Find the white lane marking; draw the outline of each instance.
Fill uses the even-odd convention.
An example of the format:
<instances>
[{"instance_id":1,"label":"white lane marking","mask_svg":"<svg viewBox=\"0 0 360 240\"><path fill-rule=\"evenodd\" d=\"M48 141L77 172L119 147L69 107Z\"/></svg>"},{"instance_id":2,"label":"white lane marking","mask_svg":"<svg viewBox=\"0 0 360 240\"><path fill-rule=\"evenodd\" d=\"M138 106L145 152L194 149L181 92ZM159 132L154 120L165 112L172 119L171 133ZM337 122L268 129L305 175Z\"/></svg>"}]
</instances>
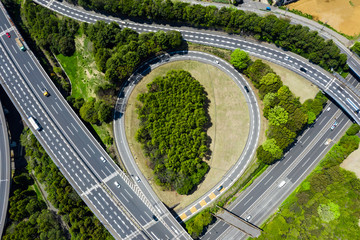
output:
<instances>
[{"instance_id":1,"label":"white lane marking","mask_svg":"<svg viewBox=\"0 0 360 240\"><path fill-rule=\"evenodd\" d=\"M66 126L71 133L73 136L74 134L69 127L70 126Z\"/></svg>"},{"instance_id":2,"label":"white lane marking","mask_svg":"<svg viewBox=\"0 0 360 240\"><path fill-rule=\"evenodd\" d=\"M58 113L52 104L51 106L56 113L57 115Z\"/></svg>"},{"instance_id":3,"label":"white lane marking","mask_svg":"<svg viewBox=\"0 0 360 240\"><path fill-rule=\"evenodd\" d=\"M251 196L248 201L245 202L247 203L244 203L244 207L246 205L252 200L253 196Z\"/></svg>"}]
</instances>

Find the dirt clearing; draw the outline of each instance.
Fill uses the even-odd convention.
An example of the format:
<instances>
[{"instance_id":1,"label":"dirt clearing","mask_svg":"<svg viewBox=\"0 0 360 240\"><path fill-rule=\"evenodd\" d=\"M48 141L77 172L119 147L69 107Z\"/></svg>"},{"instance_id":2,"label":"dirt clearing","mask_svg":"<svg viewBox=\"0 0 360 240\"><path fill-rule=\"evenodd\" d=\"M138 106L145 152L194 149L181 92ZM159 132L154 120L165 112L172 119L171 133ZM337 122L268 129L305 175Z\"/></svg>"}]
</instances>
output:
<instances>
[{"instance_id":1,"label":"dirt clearing","mask_svg":"<svg viewBox=\"0 0 360 240\"><path fill-rule=\"evenodd\" d=\"M319 20L323 22L328 24L338 31L351 36L360 34L360 0L300 0L300 1L293 3L289 5L289 9L296 9L313 16L315 21Z\"/></svg>"},{"instance_id":2,"label":"dirt clearing","mask_svg":"<svg viewBox=\"0 0 360 240\"><path fill-rule=\"evenodd\" d=\"M155 69L140 82L131 94L125 115L125 121L126 135L132 152L139 167L161 200L170 207L179 204L174 211L179 211L191 203L204 194L218 182L220 181L222 177L234 164L238 159L245 146L249 131L249 113L245 98L239 87L235 84L231 78L216 67L194 61L180 61L167 64ZM192 76L198 80L204 87L210 101L209 112L212 124L208 131L211 141L210 149L212 152L211 159L207 162L210 166L210 170L206 176L205 180L199 185L197 191L190 195L186 196L177 194L175 191L164 191L158 186L153 183L153 179L152 170L147 165L147 161L141 149L140 144L135 141L135 134L138 128L139 122L135 111L135 107L138 102L136 99L137 95L146 91L146 85L150 82L157 76L163 76L171 69L182 69L190 72Z\"/></svg>"},{"instance_id":3,"label":"dirt clearing","mask_svg":"<svg viewBox=\"0 0 360 240\"><path fill-rule=\"evenodd\" d=\"M353 152L342 162L340 166L345 169L351 171L355 173L358 178L360 178L360 148L359 148Z\"/></svg>"}]
</instances>

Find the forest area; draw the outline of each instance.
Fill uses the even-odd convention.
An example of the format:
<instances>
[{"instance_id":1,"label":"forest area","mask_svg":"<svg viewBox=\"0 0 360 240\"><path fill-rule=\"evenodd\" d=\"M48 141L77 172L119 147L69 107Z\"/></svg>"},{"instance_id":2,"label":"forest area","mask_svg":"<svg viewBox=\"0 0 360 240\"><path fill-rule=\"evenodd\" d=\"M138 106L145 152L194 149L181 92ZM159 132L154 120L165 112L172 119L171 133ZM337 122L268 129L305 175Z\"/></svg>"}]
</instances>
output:
<instances>
[{"instance_id":1,"label":"forest area","mask_svg":"<svg viewBox=\"0 0 360 240\"><path fill-rule=\"evenodd\" d=\"M360 141L360 139L357 135L360 129L359 125L353 124L347 131L337 144L335 144L322 160L318 166L284 202L277 213L270 218L263 228L263 233L258 239L346 239L360 239L360 228L358 224L360 216L360 181L353 172L348 171L340 167L340 164L348 157L350 153L357 149Z\"/></svg>"},{"instance_id":2,"label":"forest area","mask_svg":"<svg viewBox=\"0 0 360 240\"><path fill-rule=\"evenodd\" d=\"M67 2L97 11L106 12L135 20L141 19L150 23L153 22L160 24L169 23L179 24L200 28L219 30L225 31L230 34L238 34L244 36L252 36L257 40L273 43L277 46L300 55L329 71L332 69L340 73L348 71L347 60L347 56L341 53L332 40L324 40L316 31L312 31L308 28L298 24L296 25L290 24L289 20L275 17L277 16L270 14L263 17L251 12L247 12L233 8L227 7L218 8L214 6L205 6L178 1L162 0L128 0L124 1L110 0L106 1L90 0L66 0Z\"/></svg>"},{"instance_id":3,"label":"forest area","mask_svg":"<svg viewBox=\"0 0 360 240\"><path fill-rule=\"evenodd\" d=\"M201 182L209 167L203 160L209 152L209 138L206 133L207 128L209 121L207 110L207 97L203 86L187 72L183 70L171 70L163 77L157 77L152 82L147 85L148 92L137 96L142 105L137 108L138 117L141 120L140 127L136 135L136 140L141 143L146 156L150 158L150 165L155 175L155 182L167 189L175 190L180 194L187 194L192 190Z\"/></svg>"}]
</instances>

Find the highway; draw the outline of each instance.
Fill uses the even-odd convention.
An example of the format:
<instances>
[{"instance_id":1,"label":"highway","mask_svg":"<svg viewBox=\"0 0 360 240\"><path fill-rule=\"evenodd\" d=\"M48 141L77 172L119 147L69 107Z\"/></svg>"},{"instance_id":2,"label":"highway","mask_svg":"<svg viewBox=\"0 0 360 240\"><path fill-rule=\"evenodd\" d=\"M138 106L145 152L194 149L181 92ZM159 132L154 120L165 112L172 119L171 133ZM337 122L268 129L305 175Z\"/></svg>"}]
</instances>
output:
<instances>
[{"instance_id":1,"label":"highway","mask_svg":"<svg viewBox=\"0 0 360 240\"><path fill-rule=\"evenodd\" d=\"M126 22L110 17L106 17L92 12L88 12L72 6L55 1L51 2L43 0L37 0L37 2L57 12L69 17L82 21L92 23L98 20L102 20L107 22L114 21L118 22L121 27L129 27L139 32L163 30L165 31L172 30L177 30L181 32L185 40L212 46L230 49L240 48L248 52L252 55L271 61L287 68L303 76L315 84L337 102L342 109L345 110L358 124L360 121L358 114L352 110L346 101L347 98L351 99L357 106L360 106L359 91L353 87L350 83L337 79L329 73L315 65L311 64L308 60L295 55L289 52L285 52L275 46L267 44L262 44L242 39L238 36L230 36L220 32L214 32L188 28L174 28L167 26L161 26L153 24L140 24L132 22ZM300 71L301 67L305 71Z\"/></svg>"},{"instance_id":2,"label":"highway","mask_svg":"<svg viewBox=\"0 0 360 240\"><path fill-rule=\"evenodd\" d=\"M169 62L185 60L192 60L201 62L212 65L222 70L231 77L241 90L245 96L249 111L250 121L249 132L246 145L236 164L225 174L220 182L215 186L209 186L212 188L203 196L178 213L182 221L187 220L210 203L216 200L218 196L232 186L236 179L240 177L254 156L256 148L252 147L258 145L260 129L260 116L259 107L254 92L249 88L250 92L248 93L243 89L247 83L243 76L228 63L225 61L212 55L201 52L187 51L188 52L181 51L179 52L171 52L165 61L162 57L154 58L142 64L132 75L120 91L115 108L114 135L116 144L123 162L130 175L134 177L137 176L142 180L138 184L142 191L148 196L152 196L153 205L162 203L153 192L147 181L143 176L136 163L130 151L125 133L125 118L122 116L125 114L127 101L132 91L138 82L150 71L160 66ZM220 193L216 190L219 186L224 186Z\"/></svg>"},{"instance_id":3,"label":"highway","mask_svg":"<svg viewBox=\"0 0 360 240\"><path fill-rule=\"evenodd\" d=\"M8 133L6 121L4 113L1 102L0 103L0 239L3 234L4 227L5 227L9 196L10 184L10 163L11 165L10 158L10 149Z\"/></svg>"},{"instance_id":4,"label":"highway","mask_svg":"<svg viewBox=\"0 0 360 240\"><path fill-rule=\"evenodd\" d=\"M195 30L180 29L183 35L185 40L215 46L231 49L239 48L243 49L251 54L274 62L284 66L302 75L314 83L335 99L342 108L346 111L359 123L359 116L350 109L346 102L346 98L349 98L359 106L359 95L357 91L349 87L347 84L340 81L318 67L309 63L308 61L297 56L293 56L291 53L283 52L279 49L270 45L261 45L254 42L245 41L239 37L233 36L230 37L223 33L218 33L206 32ZM49 4L47 7L65 15L75 18L82 21L93 22L97 20L102 20L115 19L105 17L71 8L61 3L54 1L41 1L36 1L45 5ZM168 30L173 29L166 26L144 25L133 23L125 24L122 20L119 25L130 27L138 31L156 31L160 29ZM86 152L82 151L80 147L76 152L86 157ZM68 131L64 128L60 129L62 125L57 123L60 131ZM49 111L50 108L47 108L47 114L51 115L56 114ZM38 99L41 99L41 92L37 91ZM81 158L78 162L86 162L86 158ZM300 72L301 67L306 69L306 72ZM94 156L93 160L98 162L100 160ZM91 164L86 164L84 168L92 166ZM134 217L140 218L135 213ZM122 179L126 179L125 175L123 178L118 177ZM148 231L143 234L150 234ZM42 132L37 134L41 136ZM137 212L133 210L132 214ZM58 100L63 102L63 99ZM88 197L89 194L84 194ZM68 146L75 146L70 144ZM100 173L95 171L98 175ZM36 92L34 88L32 90ZM95 185L89 185L92 187ZM101 155L96 156L100 157Z\"/></svg>"},{"instance_id":5,"label":"highway","mask_svg":"<svg viewBox=\"0 0 360 240\"><path fill-rule=\"evenodd\" d=\"M15 106L26 123L30 126L27 117L32 116L37 119L42 128L41 132L31 128L37 138L64 175L80 196L114 237L118 239L190 239L188 235L175 220L170 222L169 218L173 218L169 212L158 213L142 193L111 159L97 142L75 114L44 71L28 47L26 51L21 51L14 41L17 35L15 27L11 23L5 10L1 6L0 21L0 70L1 84ZM47 97L42 94L42 89L47 89L51 96ZM5 32L10 32L11 38L6 37ZM105 158L106 162L100 160L101 155Z\"/></svg>"},{"instance_id":6,"label":"highway","mask_svg":"<svg viewBox=\"0 0 360 240\"><path fill-rule=\"evenodd\" d=\"M229 210L244 219L251 215L249 222L259 225L267 219L287 197L316 166L322 158L344 132L351 124L350 120L335 104L331 103L323 109L330 107L330 111L325 110L318 118L313 126L305 130L303 134L297 138L295 145L286 153L283 159L270 167L248 188L242 193L230 207ZM221 221L217 221L214 225L210 227L206 233L201 239L222 239L231 240L246 239L244 234L238 230ZM329 129L335 120L339 123L334 130ZM279 183L284 180L286 184L280 188ZM328 139L332 139L328 146L325 144Z\"/></svg>"},{"instance_id":7,"label":"highway","mask_svg":"<svg viewBox=\"0 0 360 240\"><path fill-rule=\"evenodd\" d=\"M262 43L244 39L237 35L229 35L223 32L207 31L198 29L181 27L179 28L166 25L159 25L148 23L138 23L125 21L84 10L78 7L57 1L47 0L36 0L34 1L58 13L83 22L93 23L99 20L109 22L113 21L118 23L122 27L127 27L133 29L138 32L152 32L160 30L167 31L172 30L176 30L181 32L184 39L191 42L233 50L239 48L248 52L252 55L268 60L285 67L301 75L316 85L330 96L360 125L360 116L352 110L346 101L346 97L350 99L358 106L360 106L360 91L354 88L347 81L343 82L318 66L311 63L308 60L270 44ZM348 64L356 69L360 69L360 64L355 65L358 61L353 57L349 59ZM342 46L341 50L350 53L346 47ZM300 68L304 68L306 72L300 71Z\"/></svg>"}]
</instances>

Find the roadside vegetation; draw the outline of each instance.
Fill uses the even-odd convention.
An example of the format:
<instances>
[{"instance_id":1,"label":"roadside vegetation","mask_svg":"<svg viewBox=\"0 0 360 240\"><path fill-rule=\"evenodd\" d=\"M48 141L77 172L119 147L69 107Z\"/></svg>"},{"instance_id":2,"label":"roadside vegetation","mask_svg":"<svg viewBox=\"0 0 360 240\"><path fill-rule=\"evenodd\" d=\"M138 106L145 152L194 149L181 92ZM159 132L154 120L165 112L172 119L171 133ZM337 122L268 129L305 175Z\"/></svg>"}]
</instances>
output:
<instances>
[{"instance_id":1,"label":"roadside vegetation","mask_svg":"<svg viewBox=\"0 0 360 240\"><path fill-rule=\"evenodd\" d=\"M255 39L272 43L286 50L288 50L300 55L329 71L332 69L339 72L348 71L348 67L346 64L347 56L341 53L337 46L330 40L324 40L316 31L312 31L306 26L290 24L289 20L277 18L276 16L271 14L263 17L251 12L246 12L229 7L223 7L220 9L214 6L204 6L177 1L161 1L129 0L125 1L111 0L104 2L100 2L96 0L83 1L77 0L67 0L65 1L98 11L104 11L113 14L118 14L135 19L141 18L147 21L174 23L180 23L195 27L214 29L220 29L228 33L254 37Z\"/></svg>"},{"instance_id":2,"label":"roadside vegetation","mask_svg":"<svg viewBox=\"0 0 360 240\"><path fill-rule=\"evenodd\" d=\"M33 189L36 186L26 169L16 169L14 178L13 179L13 183L11 187L13 191L9 200L9 209L8 209L10 221L9 221L6 229L4 229L3 240L18 239L53 239L66 240L66 230L62 228L62 227L55 213L47 209L47 207L41 196L36 193Z\"/></svg>"},{"instance_id":3,"label":"roadside vegetation","mask_svg":"<svg viewBox=\"0 0 360 240\"><path fill-rule=\"evenodd\" d=\"M28 172L33 172L37 180L44 185L48 195L47 199L54 207L58 209L58 213L66 224L71 235L71 239L114 239L94 215L67 181L39 143L29 129L26 129L21 136L21 145L25 148L28 165ZM40 200L35 191L28 188L34 183L27 172L14 176L15 188L14 194L10 199L10 205L9 212L12 223L6 232L4 239L65 239L65 232L58 220L59 216L53 212L48 210L43 200Z\"/></svg>"},{"instance_id":4,"label":"roadside vegetation","mask_svg":"<svg viewBox=\"0 0 360 240\"><path fill-rule=\"evenodd\" d=\"M258 94L264 105L263 114L265 118L269 120L269 128L267 131L267 140L257 148L257 159L266 164L271 164L282 158L284 151L291 145L298 134L306 127L312 124L320 113L328 100L320 91L316 96L314 100L310 99L306 100L303 105L300 103L299 98L294 95L287 86L283 85L280 76L274 73L270 66L259 60L252 62L247 53L237 48L231 55L231 63L239 70L246 74L258 90Z\"/></svg>"},{"instance_id":5,"label":"roadside vegetation","mask_svg":"<svg viewBox=\"0 0 360 240\"><path fill-rule=\"evenodd\" d=\"M335 144L322 160L319 165L302 183L284 202L277 213L268 220L264 225L262 234L258 239L360 239L360 229L359 225L360 211L360 181L353 172L347 171L339 166L347 157L352 152L358 148L360 138L356 135L360 129L359 125L353 124L337 144Z\"/></svg>"},{"instance_id":6,"label":"roadside vegetation","mask_svg":"<svg viewBox=\"0 0 360 240\"><path fill-rule=\"evenodd\" d=\"M350 49L360 57L360 42L355 42L355 43Z\"/></svg>"},{"instance_id":7,"label":"roadside vegetation","mask_svg":"<svg viewBox=\"0 0 360 240\"><path fill-rule=\"evenodd\" d=\"M208 164L202 160L208 153L209 138L206 133L210 120L207 116L207 108L208 102L204 88L200 83L187 72L182 70L171 70L163 77L157 77L152 82L147 85L147 93L138 95L138 100L143 104L136 109L140 120L140 129L137 131L136 138L141 144L146 156L150 158L150 166L154 171L156 183L163 186L167 189L175 190L180 194L187 194L202 181L209 168Z\"/></svg>"}]
</instances>

